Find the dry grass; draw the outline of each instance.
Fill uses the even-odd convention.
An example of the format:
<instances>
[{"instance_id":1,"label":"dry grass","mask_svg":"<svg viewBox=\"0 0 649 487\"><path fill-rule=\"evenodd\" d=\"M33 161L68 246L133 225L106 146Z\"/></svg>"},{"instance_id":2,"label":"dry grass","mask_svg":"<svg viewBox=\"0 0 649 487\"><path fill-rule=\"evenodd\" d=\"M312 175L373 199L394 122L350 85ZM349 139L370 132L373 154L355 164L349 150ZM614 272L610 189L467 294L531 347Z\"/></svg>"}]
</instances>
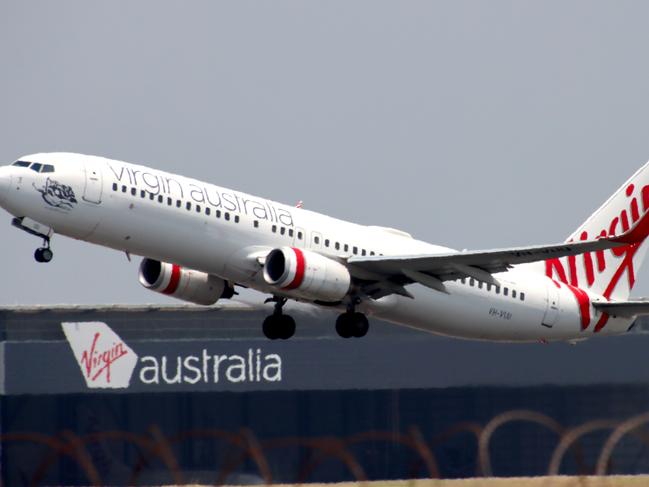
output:
<instances>
[{"instance_id":1,"label":"dry grass","mask_svg":"<svg viewBox=\"0 0 649 487\"><path fill-rule=\"evenodd\" d=\"M499 478L481 478L454 480L409 480L397 481L355 482L332 484L302 484L306 487L434 487L645 487L649 486L649 475L637 475L632 476L580 477L565 476L545 477ZM290 484L283 484L287 487L294 487Z\"/></svg>"}]
</instances>

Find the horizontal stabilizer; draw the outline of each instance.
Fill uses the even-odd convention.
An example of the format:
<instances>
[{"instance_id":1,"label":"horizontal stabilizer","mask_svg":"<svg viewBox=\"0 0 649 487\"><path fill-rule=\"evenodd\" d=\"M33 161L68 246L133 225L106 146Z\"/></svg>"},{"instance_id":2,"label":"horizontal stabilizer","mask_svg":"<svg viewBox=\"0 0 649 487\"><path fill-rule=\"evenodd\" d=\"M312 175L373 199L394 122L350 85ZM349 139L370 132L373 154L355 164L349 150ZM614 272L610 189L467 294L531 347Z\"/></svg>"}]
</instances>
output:
<instances>
[{"instance_id":1,"label":"horizontal stabilizer","mask_svg":"<svg viewBox=\"0 0 649 487\"><path fill-rule=\"evenodd\" d=\"M642 300L628 301L598 302L593 302L593 306L597 309L610 315L627 318L630 318L639 315L649 315L649 299L640 299Z\"/></svg>"}]
</instances>

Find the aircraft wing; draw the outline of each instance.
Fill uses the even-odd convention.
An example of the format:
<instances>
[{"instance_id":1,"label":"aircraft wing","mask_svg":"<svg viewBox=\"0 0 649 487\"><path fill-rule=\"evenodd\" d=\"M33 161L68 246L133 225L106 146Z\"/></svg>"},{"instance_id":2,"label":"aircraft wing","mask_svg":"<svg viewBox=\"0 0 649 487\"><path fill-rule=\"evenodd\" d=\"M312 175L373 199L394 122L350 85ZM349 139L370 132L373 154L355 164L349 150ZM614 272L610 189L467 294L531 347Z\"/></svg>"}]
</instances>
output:
<instances>
[{"instance_id":1,"label":"aircraft wing","mask_svg":"<svg viewBox=\"0 0 649 487\"><path fill-rule=\"evenodd\" d=\"M374 282L367 285L364 290L369 296L375 299L393 293L411 297L403 285L416 282L446 293L443 281L469 277L495 285L500 285L491 274L505 271L515 265L609 249L629 244L628 239L620 237L607 238L556 244L478 251L466 251L441 254L419 255L350 257L347 262L353 275L374 276Z\"/></svg>"},{"instance_id":2,"label":"aircraft wing","mask_svg":"<svg viewBox=\"0 0 649 487\"><path fill-rule=\"evenodd\" d=\"M639 315L649 315L649 299L642 299L634 301L602 302L593 302L593 306L597 309L610 315L630 318Z\"/></svg>"}]
</instances>

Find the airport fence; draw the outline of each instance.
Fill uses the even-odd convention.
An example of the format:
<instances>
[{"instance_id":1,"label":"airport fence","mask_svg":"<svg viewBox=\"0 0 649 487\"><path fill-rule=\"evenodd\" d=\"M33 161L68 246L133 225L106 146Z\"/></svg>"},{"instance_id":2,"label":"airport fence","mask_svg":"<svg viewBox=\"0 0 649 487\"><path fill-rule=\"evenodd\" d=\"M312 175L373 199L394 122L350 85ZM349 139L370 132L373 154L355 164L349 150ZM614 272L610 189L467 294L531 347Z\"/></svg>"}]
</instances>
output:
<instances>
[{"instance_id":1,"label":"airport fence","mask_svg":"<svg viewBox=\"0 0 649 487\"><path fill-rule=\"evenodd\" d=\"M649 426L649 411L620 420L604 419L592 420L576 426L566 427L545 414L530 410L511 410L498 414L484 424L473 422L460 422L442 432L427 437L414 425L402 432L388 431L368 431L344 437L284 437L260 439L251 429L242 429L236 432L210 429L188 430L169 435L164 433L157 425L151 425L143 434L124 431L100 431L82 436L67 430L55 435L25 432L14 432L0 435L4 462L11 462L9 445L24 443L41 446L43 454L33 466L33 471L23 473L25 485L41 485L46 482L48 471L64 458L73 463L84 474L86 483L97 486L114 483L113 479L103 477L93 454L93 445L116 442L133 449L137 452L128 477L128 485L142 485L142 473L160 464L173 483L180 485L197 480L187 476L178 459L178 452L188 443L199 440L219 443L226 454L214 459L211 484L222 485L232 482L232 475L246 465L247 469L252 466L260 483L270 484L275 481L272 457L283 450L299 448L303 453L302 459L295 470L293 483L309 483L313 473L326 462L335 461L344 466L350 479L363 483L369 480L363 461L357 450L365 444L388 443L408 452L411 478L440 478L441 460L434 454L437 448L458 435L470 435L475 451L475 477L491 477L498 474L492 470L493 437L502 428L513 423L529 423L551 432L557 440L551 451L546 474L552 476L562 474L562 465L569 455L576 464L580 475L604 476L610 473L616 449L625 438L632 437L643 446L637 452L649 455L649 431L644 429ZM604 439L595 458L585 458L580 443L583 438L597 432L604 433Z\"/></svg>"}]
</instances>

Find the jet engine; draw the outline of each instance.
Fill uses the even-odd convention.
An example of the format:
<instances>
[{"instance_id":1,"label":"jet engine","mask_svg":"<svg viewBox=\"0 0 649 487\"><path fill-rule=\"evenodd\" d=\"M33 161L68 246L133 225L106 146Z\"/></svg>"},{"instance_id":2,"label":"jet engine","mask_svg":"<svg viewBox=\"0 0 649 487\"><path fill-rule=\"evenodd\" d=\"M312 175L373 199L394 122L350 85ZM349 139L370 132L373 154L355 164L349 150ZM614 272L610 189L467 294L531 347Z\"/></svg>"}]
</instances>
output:
<instances>
[{"instance_id":1,"label":"jet engine","mask_svg":"<svg viewBox=\"0 0 649 487\"><path fill-rule=\"evenodd\" d=\"M345 266L336 261L316 253L291 247L282 247L272 250L266 257L263 274L265 282L280 289L288 294L314 301L335 302L340 301L350 291L351 277L349 272Z\"/></svg>"},{"instance_id":2,"label":"jet engine","mask_svg":"<svg viewBox=\"0 0 649 487\"><path fill-rule=\"evenodd\" d=\"M174 297L181 300L201 305L211 305L221 298L231 298L235 291L222 279L215 276L198 271L183 268L175 264L164 263L153 259L144 258L140 264L139 275L139 282L146 288L156 292Z\"/></svg>"}]
</instances>

